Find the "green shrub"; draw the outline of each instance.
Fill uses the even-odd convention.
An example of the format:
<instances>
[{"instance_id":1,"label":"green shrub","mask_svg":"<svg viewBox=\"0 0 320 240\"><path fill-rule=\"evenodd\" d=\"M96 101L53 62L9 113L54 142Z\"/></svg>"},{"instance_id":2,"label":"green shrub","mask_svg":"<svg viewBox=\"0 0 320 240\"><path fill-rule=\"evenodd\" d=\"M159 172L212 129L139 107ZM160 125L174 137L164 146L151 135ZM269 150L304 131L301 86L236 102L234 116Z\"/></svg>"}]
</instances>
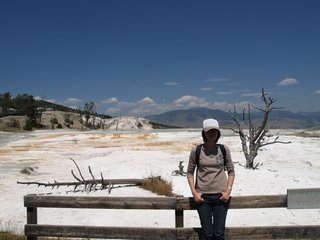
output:
<instances>
[{"instance_id":1,"label":"green shrub","mask_svg":"<svg viewBox=\"0 0 320 240\"><path fill-rule=\"evenodd\" d=\"M10 121L10 126L8 127L16 128L20 128L20 123L17 119L13 118L11 118Z\"/></svg>"},{"instance_id":2,"label":"green shrub","mask_svg":"<svg viewBox=\"0 0 320 240\"><path fill-rule=\"evenodd\" d=\"M58 124L58 122L57 118L51 118L50 121L50 123L54 124Z\"/></svg>"},{"instance_id":3,"label":"green shrub","mask_svg":"<svg viewBox=\"0 0 320 240\"><path fill-rule=\"evenodd\" d=\"M68 113L66 116L65 114L64 125L69 128L70 128L70 126L74 124L72 120L71 121L71 117Z\"/></svg>"},{"instance_id":4,"label":"green shrub","mask_svg":"<svg viewBox=\"0 0 320 240\"><path fill-rule=\"evenodd\" d=\"M31 131L33 126L32 120L29 118L28 120L27 118L26 124L23 128L24 130Z\"/></svg>"}]
</instances>

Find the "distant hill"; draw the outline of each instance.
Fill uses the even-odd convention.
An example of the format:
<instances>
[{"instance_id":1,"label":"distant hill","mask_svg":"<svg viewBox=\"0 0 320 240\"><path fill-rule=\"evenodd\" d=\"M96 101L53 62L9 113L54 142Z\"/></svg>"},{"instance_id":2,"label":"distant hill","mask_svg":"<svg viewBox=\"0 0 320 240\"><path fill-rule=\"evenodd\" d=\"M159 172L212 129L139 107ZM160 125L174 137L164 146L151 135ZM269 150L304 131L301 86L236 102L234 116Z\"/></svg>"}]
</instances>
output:
<instances>
[{"instance_id":1,"label":"distant hill","mask_svg":"<svg viewBox=\"0 0 320 240\"><path fill-rule=\"evenodd\" d=\"M96 113L88 118L89 127L85 127L85 112L79 109L75 109L42 100L36 100L36 107L40 117L38 117L39 125L36 129L50 129L63 128L83 130L88 129L100 129L123 130L151 129L174 128L174 126L170 126L145 119L136 117L112 117L108 115ZM26 124L27 118L21 109L21 104L14 102L15 105L20 105L20 109L11 108L4 113L3 114L0 106L0 131L15 131L22 130ZM3 94L0 94L0 105L3 98ZM22 97L27 97L30 95L25 95ZM14 101L18 101L15 98Z\"/></svg>"},{"instance_id":2,"label":"distant hill","mask_svg":"<svg viewBox=\"0 0 320 240\"><path fill-rule=\"evenodd\" d=\"M207 118L214 118L218 120L223 128L227 128L234 127L234 123L230 113L225 111L206 108L192 108L187 110L175 110L155 115L150 115L143 117L152 121L168 125L183 127L197 128L201 127L203 120ZM300 129L316 127L320 125L320 112L303 112L295 113L288 111L275 110L270 113L270 117L269 124L272 124L271 128L285 128ZM251 116L253 122L259 122L262 118L262 113L258 112L252 111ZM243 117L240 114L239 117Z\"/></svg>"},{"instance_id":3,"label":"distant hill","mask_svg":"<svg viewBox=\"0 0 320 240\"><path fill-rule=\"evenodd\" d=\"M79 113L84 113L84 111L83 110L71 108L63 105L53 103L43 100L38 100L38 106L44 109L47 109L52 110L66 112ZM103 119L113 118L112 117L112 116L104 114L100 114L98 113L94 115Z\"/></svg>"},{"instance_id":4,"label":"distant hill","mask_svg":"<svg viewBox=\"0 0 320 240\"><path fill-rule=\"evenodd\" d=\"M218 121L230 124L233 123L229 113L224 111L218 110L214 110L206 108L193 108L186 110L175 110L156 115L150 115L143 117L150 120L156 122L168 125L190 128L199 128L201 125L203 120L207 118L211 118L214 116Z\"/></svg>"}]
</instances>

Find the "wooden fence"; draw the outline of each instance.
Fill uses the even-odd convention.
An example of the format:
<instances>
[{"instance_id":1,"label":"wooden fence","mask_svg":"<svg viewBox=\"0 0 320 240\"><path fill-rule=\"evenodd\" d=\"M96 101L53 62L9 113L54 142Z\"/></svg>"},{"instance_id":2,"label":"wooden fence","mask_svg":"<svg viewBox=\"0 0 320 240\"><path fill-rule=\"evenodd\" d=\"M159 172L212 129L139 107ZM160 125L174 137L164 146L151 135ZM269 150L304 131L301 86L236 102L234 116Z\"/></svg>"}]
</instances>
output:
<instances>
[{"instance_id":1,"label":"wooden fence","mask_svg":"<svg viewBox=\"0 0 320 240\"><path fill-rule=\"evenodd\" d=\"M195 204L193 198L183 197L91 197L87 196L83 197L75 196L50 196L26 195L24 198L24 205L27 209L27 223L25 226L25 234L28 240L36 240L38 236L49 237L84 238L125 239L163 239L167 240L198 239L200 232L200 228L184 228L184 210L191 210L195 209ZM81 208L104 209L144 209L171 210L175 211L175 228L158 228L97 226L52 225L37 224L37 208ZM226 239L320 239L320 226L307 226L283 226L249 227L230 227L226 228ZM230 202L230 209L261 208L287 208L287 195L269 195L267 196L233 196Z\"/></svg>"}]
</instances>

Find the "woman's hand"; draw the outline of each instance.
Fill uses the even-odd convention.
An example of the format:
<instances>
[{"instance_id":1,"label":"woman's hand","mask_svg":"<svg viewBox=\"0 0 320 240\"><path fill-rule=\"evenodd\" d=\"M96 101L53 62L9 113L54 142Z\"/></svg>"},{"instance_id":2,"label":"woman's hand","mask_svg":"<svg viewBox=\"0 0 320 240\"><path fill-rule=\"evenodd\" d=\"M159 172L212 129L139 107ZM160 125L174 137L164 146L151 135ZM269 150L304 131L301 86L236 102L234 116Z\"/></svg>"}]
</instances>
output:
<instances>
[{"instance_id":1,"label":"woman's hand","mask_svg":"<svg viewBox=\"0 0 320 240\"><path fill-rule=\"evenodd\" d=\"M193 196L196 203L199 203L204 201L205 200L201 197L202 195L202 193L196 192L192 194L194 195Z\"/></svg>"},{"instance_id":2,"label":"woman's hand","mask_svg":"<svg viewBox=\"0 0 320 240\"><path fill-rule=\"evenodd\" d=\"M220 198L220 200L224 202L228 202L230 199L230 197L231 191L227 191L229 190L226 191L221 193L222 195Z\"/></svg>"}]
</instances>

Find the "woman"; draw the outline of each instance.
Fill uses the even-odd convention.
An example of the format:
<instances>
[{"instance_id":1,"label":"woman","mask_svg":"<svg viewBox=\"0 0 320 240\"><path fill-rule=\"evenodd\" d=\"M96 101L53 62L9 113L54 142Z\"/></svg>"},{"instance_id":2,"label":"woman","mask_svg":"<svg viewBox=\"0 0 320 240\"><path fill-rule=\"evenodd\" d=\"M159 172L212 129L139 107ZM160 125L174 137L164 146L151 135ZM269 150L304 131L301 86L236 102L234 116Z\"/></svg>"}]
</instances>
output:
<instances>
[{"instance_id":1,"label":"woman","mask_svg":"<svg viewBox=\"0 0 320 240\"><path fill-rule=\"evenodd\" d=\"M187 170L187 177L190 188L195 201L201 224L203 235L202 239L209 240L217 240L224 239L225 224L229 201L235 175L234 166L231 157L229 148L225 146L224 147L225 154L223 154L223 150L217 143L221 135L219 128L219 123L214 119L205 119L203 123L202 137L204 142L201 147L198 164L196 158L196 147L191 150L189 158L189 162ZM194 176L196 170L196 183ZM225 166L227 170L227 175L225 172Z\"/></svg>"}]
</instances>

